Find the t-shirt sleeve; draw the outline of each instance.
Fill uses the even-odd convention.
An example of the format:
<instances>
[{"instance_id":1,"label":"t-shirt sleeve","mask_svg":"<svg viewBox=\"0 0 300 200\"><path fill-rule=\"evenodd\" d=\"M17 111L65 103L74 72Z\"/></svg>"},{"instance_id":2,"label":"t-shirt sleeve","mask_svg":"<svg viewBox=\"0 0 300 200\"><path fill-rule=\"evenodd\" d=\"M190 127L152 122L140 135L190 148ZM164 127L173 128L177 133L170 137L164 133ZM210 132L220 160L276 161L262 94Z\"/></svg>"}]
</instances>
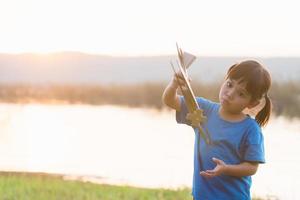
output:
<instances>
[{"instance_id":1,"label":"t-shirt sleeve","mask_svg":"<svg viewBox=\"0 0 300 200\"><path fill-rule=\"evenodd\" d=\"M244 154L243 160L246 161L254 162L265 163L265 157L264 142L264 138L260 127L258 125L250 129L249 133L247 135L246 141L245 141L243 150Z\"/></svg>"},{"instance_id":2,"label":"t-shirt sleeve","mask_svg":"<svg viewBox=\"0 0 300 200\"><path fill-rule=\"evenodd\" d=\"M182 124L184 124L191 125L189 121L185 119L188 112L188 109L186 105L185 100L183 96L180 96L180 103L181 107L180 111L176 111L176 119L177 123ZM212 108L213 104L214 103L204 98L200 97L196 97L196 100L199 106L199 108L204 110L204 115L207 115L210 111Z\"/></svg>"}]
</instances>

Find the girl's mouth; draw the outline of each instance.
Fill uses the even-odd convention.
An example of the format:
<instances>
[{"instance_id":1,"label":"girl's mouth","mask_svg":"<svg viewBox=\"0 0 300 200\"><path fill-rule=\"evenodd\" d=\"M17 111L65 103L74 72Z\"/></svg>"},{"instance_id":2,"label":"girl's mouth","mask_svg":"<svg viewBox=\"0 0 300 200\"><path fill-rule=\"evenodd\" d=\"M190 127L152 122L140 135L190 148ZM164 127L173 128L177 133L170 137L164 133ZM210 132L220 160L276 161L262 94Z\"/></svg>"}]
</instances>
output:
<instances>
[{"instance_id":1,"label":"girl's mouth","mask_svg":"<svg viewBox=\"0 0 300 200\"><path fill-rule=\"evenodd\" d=\"M221 104L227 104L225 105L229 104L229 101L226 99L225 98L221 98Z\"/></svg>"}]
</instances>

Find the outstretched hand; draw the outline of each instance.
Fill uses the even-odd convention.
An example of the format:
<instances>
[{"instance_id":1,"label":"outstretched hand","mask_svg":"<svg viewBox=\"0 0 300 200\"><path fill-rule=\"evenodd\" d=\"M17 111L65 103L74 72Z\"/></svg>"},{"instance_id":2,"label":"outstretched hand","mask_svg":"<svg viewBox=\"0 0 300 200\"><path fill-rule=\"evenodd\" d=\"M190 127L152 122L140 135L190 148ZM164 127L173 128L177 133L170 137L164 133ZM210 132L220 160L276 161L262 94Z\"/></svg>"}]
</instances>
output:
<instances>
[{"instance_id":1,"label":"outstretched hand","mask_svg":"<svg viewBox=\"0 0 300 200\"><path fill-rule=\"evenodd\" d=\"M212 160L216 163L216 167L214 169L210 170L201 171L200 174L200 175L205 177L208 178L212 178L216 176L222 175L225 171L226 164L225 162L221 160L216 158L212 158Z\"/></svg>"}]
</instances>

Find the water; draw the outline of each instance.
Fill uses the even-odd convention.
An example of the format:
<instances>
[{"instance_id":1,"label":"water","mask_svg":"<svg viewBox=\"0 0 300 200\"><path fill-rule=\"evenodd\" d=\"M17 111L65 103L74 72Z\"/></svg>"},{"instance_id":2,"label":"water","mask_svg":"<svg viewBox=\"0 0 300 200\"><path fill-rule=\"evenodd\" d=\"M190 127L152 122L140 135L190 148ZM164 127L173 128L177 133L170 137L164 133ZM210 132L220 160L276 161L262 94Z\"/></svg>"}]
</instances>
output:
<instances>
[{"instance_id":1,"label":"water","mask_svg":"<svg viewBox=\"0 0 300 200\"><path fill-rule=\"evenodd\" d=\"M65 105L50 105L28 104L23 105L9 104L0 104L0 171L19 171L42 172L66 174L67 179L79 178L85 180L102 183L125 184L146 187L165 187L169 188L192 187L193 150L194 133L188 126L175 124L174 112L168 111L159 112L151 109L133 109L121 107L109 106ZM271 119L270 125L264 130L265 139L267 164L261 165L257 173L253 178L252 193L258 196L288 200L300 199L300 172L299 168L300 162L300 120L290 121L284 118Z\"/></svg>"}]
</instances>

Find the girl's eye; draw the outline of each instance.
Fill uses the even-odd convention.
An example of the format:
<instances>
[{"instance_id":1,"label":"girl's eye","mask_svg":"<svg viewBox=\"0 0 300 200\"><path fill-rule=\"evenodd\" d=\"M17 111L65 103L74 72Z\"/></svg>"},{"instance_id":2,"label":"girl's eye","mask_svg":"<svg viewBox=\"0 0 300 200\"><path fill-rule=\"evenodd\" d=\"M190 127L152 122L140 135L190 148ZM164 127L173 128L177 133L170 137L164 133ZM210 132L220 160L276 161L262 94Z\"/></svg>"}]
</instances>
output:
<instances>
[{"instance_id":1,"label":"girl's eye","mask_svg":"<svg viewBox=\"0 0 300 200\"><path fill-rule=\"evenodd\" d=\"M232 83L229 81L228 80L226 84L227 86L227 87L231 88L232 87Z\"/></svg>"}]
</instances>

